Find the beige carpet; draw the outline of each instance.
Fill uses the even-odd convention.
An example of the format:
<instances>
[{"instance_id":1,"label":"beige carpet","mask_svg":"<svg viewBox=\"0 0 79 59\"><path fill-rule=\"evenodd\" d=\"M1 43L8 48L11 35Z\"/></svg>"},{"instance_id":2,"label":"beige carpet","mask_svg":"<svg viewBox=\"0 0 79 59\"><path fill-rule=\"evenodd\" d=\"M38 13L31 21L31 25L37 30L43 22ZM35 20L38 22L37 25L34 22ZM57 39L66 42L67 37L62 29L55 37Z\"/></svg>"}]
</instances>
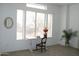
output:
<instances>
[{"instance_id":1,"label":"beige carpet","mask_svg":"<svg viewBox=\"0 0 79 59\"><path fill-rule=\"evenodd\" d=\"M2 54L2 56L79 56L79 49L71 48L73 47L66 47L59 45L55 45L53 46L47 47L47 51L45 53L45 51L41 53L40 50L36 51L24 50L12 52L8 52L7 54L3 53L5 54Z\"/></svg>"}]
</instances>

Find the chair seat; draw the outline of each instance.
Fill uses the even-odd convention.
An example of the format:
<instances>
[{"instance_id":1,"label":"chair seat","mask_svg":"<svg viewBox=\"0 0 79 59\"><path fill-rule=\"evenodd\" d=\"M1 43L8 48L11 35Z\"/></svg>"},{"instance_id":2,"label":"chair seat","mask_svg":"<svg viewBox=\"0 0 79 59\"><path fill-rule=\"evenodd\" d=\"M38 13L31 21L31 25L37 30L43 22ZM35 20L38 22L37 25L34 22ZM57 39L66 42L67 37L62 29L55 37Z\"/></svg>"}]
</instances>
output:
<instances>
[{"instance_id":1,"label":"chair seat","mask_svg":"<svg viewBox=\"0 0 79 59\"><path fill-rule=\"evenodd\" d=\"M38 44L35 45L37 46L44 47L45 45L40 43Z\"/></svg>"}]
</instances>

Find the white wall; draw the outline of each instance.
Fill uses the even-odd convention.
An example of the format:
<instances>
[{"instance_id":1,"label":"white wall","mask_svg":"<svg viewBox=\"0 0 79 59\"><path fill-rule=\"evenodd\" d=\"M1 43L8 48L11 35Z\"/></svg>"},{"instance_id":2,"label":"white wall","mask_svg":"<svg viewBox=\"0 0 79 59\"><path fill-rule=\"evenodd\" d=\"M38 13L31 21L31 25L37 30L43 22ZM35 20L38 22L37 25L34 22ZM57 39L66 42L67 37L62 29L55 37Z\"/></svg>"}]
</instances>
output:
<instances>
[{"instance_id":1,"label":"white wall","mask_svg":"<svg viewBox=\"0 0 79 59\"><path fill-rule=\"evenodd\" d=\"M61 16L61 25L60 23L61 27L61 31L60 36L61 37L61 35L63 35L62 31L68 28L68 23L69 23L68 19L69 21L68 17L69 11L68 13L69 9L68 11L68 5L64 5L62 6L61 7L61 11L60 16L61 14L60 18ZM59 43L59 44L64 45L66 44L64 42L66 41L64 39L60 38ZM62 40L61 41L61 39L62 39Z\"/></svg>"},{"instance_id":2,"label":"white wall","mask_svg":"<svg viewBox=\"0 0 79 59\"><path fill-rule=\"evenodd\" d=\"M16 40L16 15L17 17L16 13L17 9L22 9L26 10L26 8L25 4L0 4L0 52L14 51L17 50L29 49L31 46L31 44L32 44L32 49L33 48L35 48L36 43L36 39L35 39L28 40ZM53 37L52 38L48 38L47 42L47 46L49 46L60 43L62 45L64 45L64 40L59 40L61 39L62 31L63 30L69 28L73 28L71 29L78 30L79 32L79 26L78 28L79 24L78 21L79 23L79 15L78 17L79 13L79 4L76 4L68 6L69 5L60 6L50 5L49 3L48 8L48 12L50 12L54 14L53 27ZM13 18L14 24L12 28L10 29L6 29L4 26L4 21L5 17L7 17L10 16ZM77 38L73 38L70 43L71 43L71 46L77 48L79 47L79 37ZM31 40L32 40L32 43L31 42Z\"/></svg>"},{"instance_id":3,"label":"white wall","mask_svg":"<svg viewBox=\"0 0 79 59\"><path fill-rule=\"evenodd\" d=\"M1 15L0 22L1 26L0 27L0 33L1 31L0 38L0 42L1 42L0 46L0 50L1 52L10 51L19 50L23 49L27 49L29 47L28 43L29 44L27 39L27 41L25 40L20 41L16 40L16 9L17 11L16 5L12 4L0 4L1 8L0 15ZM5 17L9 17L8 16L12 17L14 22L14 24L12 28L10 29L6 29L4 26L4 21ZM20 6L20 5L19 4L19 6Z\"/></svg>"},{"instance_id":4,"label":"white wall","mask_svg":"<svg viewBox=\"0 0 79 59\"><path fill-rule=\"evenodd\" d=\"M60 11L62 11L61 18L62 19L61 26L61 36L62 34L62 30L72 28L74 30L75 30L79 31L79 4L69 4L71 5L66 5L62 6L62 10ZM78 33L78 37L76 37L70 40L70 45L75 48L79 48L79 35ZM64 45L65 44L65 40L61 40L58 42L62 45Z\"/></svg>"},{"instance_id":5,"label":"white wall","mask_svg":"<svg viewBox=\"0 0 79 59\"><path fill-rule=\"evenodd\" d=\"M72 30L77 30L79 33L79 4L73 4L75 5L71 5L70 8L70 28L74 29ZM77 48L79 48L79 34L78 32L78 37L72 39L71 42L71 46Z\"/></svg>"},{"instance_id":6,"label":"white wall","mask_svg":"<svg viewBox=\"0 0 79 59\"><path fill-rule=\"evenodd\" d=\"M25 4L0 4L0 52L14 51L17 50L29 49L30 47L30 42L32 41L28 40L16 40L16 13L17 9L24 9L25 11L26 7ZM60 16L59 11L60 13L60 8L57 6L48 6L49 12L56 14L54 15L53 28L53 38L49 38L47 41L47 46L53 45L58 43L58 41L60 33L60 28L61 24L60 26L61 21L60 20ZM4 21L5 17L9 17L8 16L12 17L14 22L14 24L12 28L10 29L6 29L4 26ZM32 48L35 48L35 41L33 38L32 43Z\"/></svg>"}]
</instances>

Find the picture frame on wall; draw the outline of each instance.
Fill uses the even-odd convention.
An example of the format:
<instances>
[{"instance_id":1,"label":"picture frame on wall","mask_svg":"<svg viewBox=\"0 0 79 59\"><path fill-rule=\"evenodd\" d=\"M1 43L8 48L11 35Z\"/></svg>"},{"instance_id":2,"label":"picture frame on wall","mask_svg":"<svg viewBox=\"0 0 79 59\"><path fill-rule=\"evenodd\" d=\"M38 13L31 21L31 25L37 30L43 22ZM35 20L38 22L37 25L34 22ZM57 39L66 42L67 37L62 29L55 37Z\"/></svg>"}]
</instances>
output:
<instances>
[{"instance_id":1,"label":"picture frame on wall","mask_svg":"<svg viewBox=\"0 0 79 59\"><path fill-rule=\"evenodd\" d=\"M10 17L6 17L4 21L4 26L8 29L12 28L13 26L13 19Z\"/></svg>"}]
</instances>

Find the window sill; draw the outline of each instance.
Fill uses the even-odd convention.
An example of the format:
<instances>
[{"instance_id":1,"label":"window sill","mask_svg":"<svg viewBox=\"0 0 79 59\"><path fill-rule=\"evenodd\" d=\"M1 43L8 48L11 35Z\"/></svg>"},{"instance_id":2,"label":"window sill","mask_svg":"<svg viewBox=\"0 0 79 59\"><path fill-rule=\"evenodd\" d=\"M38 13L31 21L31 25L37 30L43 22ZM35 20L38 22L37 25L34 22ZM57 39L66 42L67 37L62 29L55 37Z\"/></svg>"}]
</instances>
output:
<instances>
[{"instance_id":1,"label":"window sill","mask_svg":"<svg viewBox=\"0 0 79 59\"><path fill-rule=\"evenodd\" d=\"M19 39L17 40L34 40L32 39L36 40L38 38L36 37L32 38L31 38ZM54 38L52 37L46 37L49 39ZM42 38L41 36L40 39Z\"/></svg>"}]
</instances>

